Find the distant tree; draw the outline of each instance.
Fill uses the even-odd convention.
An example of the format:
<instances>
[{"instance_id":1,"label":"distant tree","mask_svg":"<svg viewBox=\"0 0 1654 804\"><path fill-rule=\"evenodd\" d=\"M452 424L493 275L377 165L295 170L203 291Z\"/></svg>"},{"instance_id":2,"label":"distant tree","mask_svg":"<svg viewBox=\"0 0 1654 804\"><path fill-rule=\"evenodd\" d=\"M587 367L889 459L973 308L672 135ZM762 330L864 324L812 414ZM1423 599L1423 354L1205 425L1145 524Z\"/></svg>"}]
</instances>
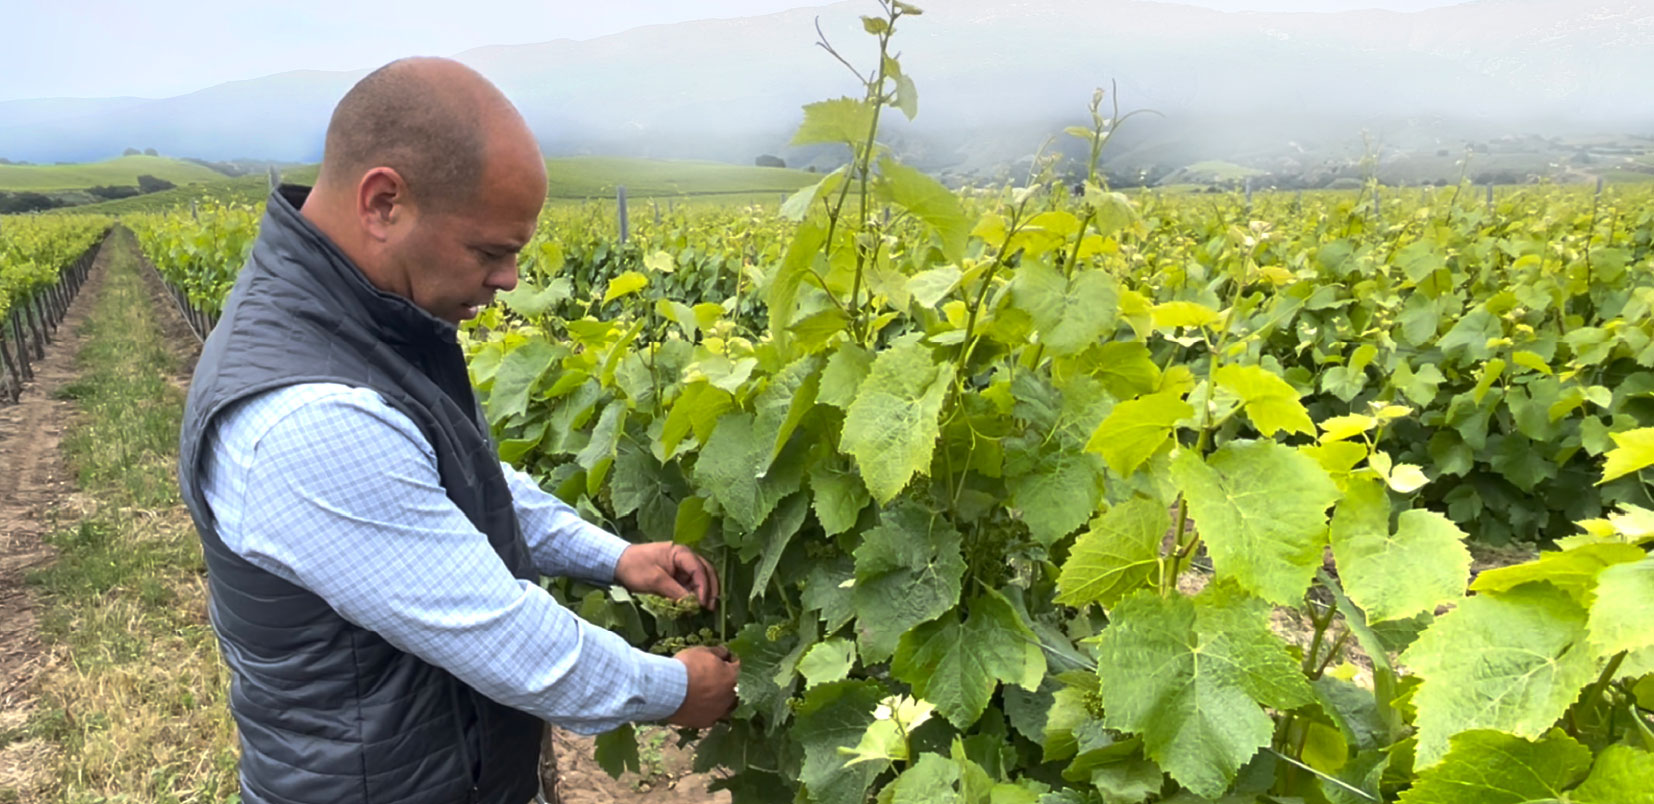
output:
<instances>
[{"instance_id":1,"label":"distant tree","mask_svg":"<svg viewBox=\"0 0 1654 804\"><path fill-rule=\"evenodd\" d=\"M151 156L159 156L158 152L154 147L144 149L144 155Z\"/></svg>"},{"instance_id":2,"label":"distant tree","mask_svg":"<svg viewBox=\"0 0 1654 804\"><path fill-rule=\"evenodd\" d=\"M819 172L814 164L807 166L806 171L813 174Z\"/></svg>"},{"instance_id":3,"label":"distant tree","mask_svg":"<svg viewBox=\"0 0 1654 804\"><path fill-rule=\"evenodd\" d=\"M141 152L137 149L133 147L129 147L123 150L123 156L131 156L140 155Z\"/></svg>"},{"instance_id":4,"label":"distant tree","mask_svg":"<svg viewBox=\"0 0 1654 804\"><path fill-rule=\"evenodd\" d=\"M4 158L0 158L0 165L9 165L13 164L10 159Z\"/></svg>"},{"instance_id":5,"label":"distant tree","mask_svg":"<svg viewBox=\"0 0 1654 804\"><path fill-rule=\"evenodd\" d=\"M141 193L147 194L175 188L177 186L169 181L146 174L137 176L138 187Z\"/></svg>"},{"instance_id":6,"label":"distant tree","mask_svg":"<svg viewBox=\"0 0 1654 804\"><path fill-rule=\"evenodd\" d=\"M57 199L38 193L26 192L8 193L0 192L0 214L22 213L47 210L63 206L66 204Z\"/></svg>"},{"instance_id":7,"label":"distant tree","mask_svg":"<svg viewBox=\"0 0 1654 804\"><path fill-rule=\"evenodd\" d=\"M769 167L782 168L786 167L784 160L773 155L767 154L761 154L755 160L755 164L760 167Z\"/></svg>"},{"instance_id":8,"label":"distant tree","mask_svg":"<svg viewBox=\"0 0 1654 804\"><path fill-rule=\"evenodd\" d=\"M1449 149L1441 148L1436 151L1436 157L1446 157L1450 155Z\"/></svg>"},{"instance_id":9,"label":"distant tree","mask_svg":"<svg viewBox=\"0 0 1654 804\"><path fill-rule=\"evenodd\" d=\"M101 199L110 200L132 197L142 193L139 187L127 185L114 185L110 186L94 186L86 189L87 193Z\"/></svg>"}]
</instances>

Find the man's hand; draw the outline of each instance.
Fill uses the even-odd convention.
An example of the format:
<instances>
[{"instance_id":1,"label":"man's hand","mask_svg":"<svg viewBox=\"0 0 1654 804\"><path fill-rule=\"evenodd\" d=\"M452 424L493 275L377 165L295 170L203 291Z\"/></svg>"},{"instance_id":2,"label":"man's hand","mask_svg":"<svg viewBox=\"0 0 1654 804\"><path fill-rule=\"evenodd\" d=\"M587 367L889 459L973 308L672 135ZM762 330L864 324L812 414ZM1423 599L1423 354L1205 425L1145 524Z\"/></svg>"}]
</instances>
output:
<instances>
[{"instance_id":1,"label":"man's hand","mask_svg":"<svg viewBox=\"0 0 1654 804\"><path fill-rule=\"evenodd\" d=\"M734 658L726 646L694 647L677 653L674 658L686 665L688 679L687 690L682 704L667 722L675 725L693 728L708 728L729 714L737 704L735 687L740 667L739 659Z\"/></svg>"},{"instance_id":2,"label":"man's hand","mask_svg":"<svg viewBox=\"0 0 1654 804\"><path fill-rule=\"evenodd\" d=\"M709 562L687 547L669 542L653 542L633 545L623 550L614 572L616 582L632 592L651 593L675 600L694 595L704 610L715 609L719 596L719 580Z\"/></svg>"}]
</instances>

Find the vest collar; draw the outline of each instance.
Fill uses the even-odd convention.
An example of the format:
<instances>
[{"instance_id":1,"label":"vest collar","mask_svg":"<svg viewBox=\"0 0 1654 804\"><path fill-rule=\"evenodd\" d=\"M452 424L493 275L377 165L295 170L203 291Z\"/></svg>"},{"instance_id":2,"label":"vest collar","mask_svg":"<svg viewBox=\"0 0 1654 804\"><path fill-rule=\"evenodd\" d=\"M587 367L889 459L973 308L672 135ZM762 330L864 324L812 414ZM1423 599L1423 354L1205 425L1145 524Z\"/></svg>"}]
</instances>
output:
<instances>
[{"instance_id":1,"label":"vest collar","mask_svg":"<svg viewBox=\"0 0 1654 804\"><path fill-rule=\"evenodd\" d=\"M283 184L272 192L267 204L264 227L274 227L298 241L307 251L325 258L321 260L308 259L301 262L308 269L328 276L320 277L328 288L343 288L350 298L344 301L365 311L382 340L413 345L436 343L451 345L457 344L455 325L432 315L406 298L380 289L373 285L356 265L319 229L299 212L312 188L298 185Z\"/></svg>"}]
</instances>

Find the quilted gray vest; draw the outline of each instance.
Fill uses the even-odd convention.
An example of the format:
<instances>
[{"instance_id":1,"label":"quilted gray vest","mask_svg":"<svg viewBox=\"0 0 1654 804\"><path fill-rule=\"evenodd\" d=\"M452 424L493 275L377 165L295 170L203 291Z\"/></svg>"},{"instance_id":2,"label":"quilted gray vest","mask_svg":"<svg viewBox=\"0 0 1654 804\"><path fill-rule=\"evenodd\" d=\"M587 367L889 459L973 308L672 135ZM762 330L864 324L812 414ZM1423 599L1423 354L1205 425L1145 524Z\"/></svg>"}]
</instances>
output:
<instances>
[{"instance_id":1,"label":"quilted gray vest","mask_svg":"<svg viewBox=\"0 0 1654 804\"><path fill-rule=\"evenodd\" d=\"M516 578L537 579L491 439L471 388L454 328L400 297L375 289L339 249L298 213L309 188L284 186L270 197L257 242L201 355L188 396L180 445L180 487L202 541L208 573L210 615L232 675L230 707L240 730L242 799L249 803L328 804L490 802L524 804L535 796L542 724L537 718L494 702L448 674L344 619L321 598L243 560L221 542L198 481L202 436L215 416L233 402L265 390L302 382L331 382L372 389L415 423L436 452L441 482L450 498L489 541Z\"/></svg>"}]
</instances>

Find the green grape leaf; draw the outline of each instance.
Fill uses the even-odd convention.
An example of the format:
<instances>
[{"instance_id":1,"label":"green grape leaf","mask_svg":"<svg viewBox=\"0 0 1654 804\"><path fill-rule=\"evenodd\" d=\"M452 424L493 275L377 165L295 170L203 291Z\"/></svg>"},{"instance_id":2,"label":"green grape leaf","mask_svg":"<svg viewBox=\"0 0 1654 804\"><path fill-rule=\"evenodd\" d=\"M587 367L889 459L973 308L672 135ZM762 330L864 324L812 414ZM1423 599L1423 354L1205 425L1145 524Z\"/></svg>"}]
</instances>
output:
<instances>
[{"instance_id":1,"label":"green grape leaf","mask_svg":"<svg viewBox=\"0 0 1654 804\"><path fill-rule=\"evenodd\" d=\"M1018 510L1036 541L1048 547L1086 522L1096 510L1102 497L1103 485L1102 468L1095 455L1059 450L1041 452L1031 472L1006 477L1006 486L1012 495L1010 504Z\"/></svg>"},{"instance_id":2,"label":"green grape leaf","mask_svg":"<svg viewBox=\"0 0 1654 804\"><path fill-rule=\"evenodd\" d=\"M556 278L547 283L544 287L538 287L536 283L526 279L520 280L518 285L514 290L497 293L496 298L512 311L525 317L533 318L544 314L572 296L572 285L567 278ZM561 262L560 254L557 261Z\"/></svg>"},{"instance_id":3,"label":"green grape leaf","mask_svg":"<svg viewBox=\"0 0 1654 804\"><path fill-rule=\"evenodd\" d=\"M1202 796L1215 797L1226 791L1242 767L1269 742L1275 725L1263 707L1292 708L1311 702L1313 694L1285 644L1269 630L1270 605L1245 595L1221 581L1192 598L1179 595L1163 598L1149 590L1122 599L1099 639L1100 692L1107 726L1141 735L1146 754L1183 786Z\"/></svg>"},{"instance_id":4,"label":"green grape leaf","mask_svg":"<svg viewBox=\"0 0 1654 804\"><path fill-rule=\"evenodd\" d=\"M1622 563L1604 569L1598 577L1596 598L1590 607L1588 626L1592 641L1600 657L1607 657L1622 651L1635 651L1654 646L1654 556L1631 563Z\"/></svg>"},{"instance_id":5,"label":"green grape leaf","mask_svg":"<svg viewBox=\"0 0 1654 804\"><path fill-rule=\"evenodd\" d=\"M823 361L819 356L812 355L796 360L771 377L768 384L755 400L755 435L773 445L761 469L767 472L805 416L815 406Z\"/></svg>"},{"instance_id":6,"label":"green grape leaf","mask_svg":"<svg viewBox=\"0 0 1654 804\"><path fill-rule=\"evenodd\" d=\"M1118 475L1129 476L1145 463L1165 444L1179 421L1193 416L1194 409L1174 391L1146 396L1119 404L1111 411L1086 444L1086 450L1099 453Z\"/></svg>"},{"instance_id":7,"label":"green grape leaf","mask_svg":"<svg viewBox=\"0 0 1654 804\"><path fill-rule=\"evenodd\" d=\"M846 639L834 638L816 644L809 648L797 665L798 672L804 677L808 689L824 683L844 680L855 663L856 653L854 643Z\"/></svg>"},{"instance_id":8,"label":"green grape leaf","mask_svg":"<svg viewBox=\"0 0 1654 804\"><path fill-rule=\"evenodd\" d=\"M1654 754L1623 744L1609 745L1598 755L1589 775L1583 783L1569 793L1569 800L1578 804L1654 804Z\"/></svg>"},{"instance_id":9,"label":"green grape leaf","mask_svg":"<svg viewBox=\"0 0 1654 804\"><path fill-rule=\"evenodd\" d=\"M962 274L957 266L949 265L939 268L919 272L908 278L908 289L914 301L927 308L933 308L939 303L959 284Z\"/></svg>"},{"instance_id":10,"label":"green grape leaf","mask_svg":"<svg viewBox=\"0 0 1654 804\"><path fill-rule=\"evenodd\" d=\"M1098 270L1080 270L1067 279L1055 268L1043 262L1024 261L1010 287L1014 306L1029 315L1038 331L1041 342L1053 356L1074 354L1094 344L1114 327L1118 309L1118 289L1112 275Z\"/></svg>"},{"instance_id":11,"label":"green grape leaf","mask_svg":"<svg viewBox=\"0 0 1654 804\"><path fill-rule=\"evenodd\" d=\"M649 284L649 279L645 274L635 271L626 271L609 280L603 299L603 304L607 304L616 299L639 292Z\"/></svg>"},{"instance_id":12,"label":"green grape leaf","mask_svg":"<svg viewBox=\"0 0 1654 804\"><path fill-rule=\"evenodd\" d=\"M1589 749L1559 730L1552 730L1536 742L1498 731L1485 729L1464 732L1453 737L1451 748L1439 763L1422 771L1411 788L1401 794L1398 804L1524 804L1567 800L1563 792L1586 774L1592 762Z\"/></svg>"},{"instance_id":13,"label":"green grape leaf","mask_svg":"<svg viewBox=\"0 0 1654 804\"><path fill-rule=\"evenodd\" d=\"M627 723L616 729L600 734L595 738L594 757L600 767L612 778L618 779L626 771L639 772L641 766L638 745L633 724Z\"/></svg>"},{"instance_id":14,"label":"green grape leaf","mask_svg":"<svg viewBox=\"0 0 1654 804\"><path fill-rule=\"evenodd\" d=\"M754 576L750 592L750 599L756 599L768 593L770 580L788 545L803 525L809 510L808 494L800 492L787 496L758 529L749 545L744 545L739 555L743 562L753 559L752 551L756 550L758 561L754 568Z\"/></svg>"},{"instance_id":15,"label":"green grape leaf","mask_svg":"<svg viewBox=\"0 0 1654 804\"><path fill-rule=\"evenodd\" d=\"M736 715L743 718L762 713L767 723L781 723L787 712L787 701L797 683L793 678L785 687L776 683L777 671L800 639L796 634L788 633L775 641L768 640L766 624L749 621L728 644L728 648L742 661L737 686L739 702Z\"/></svg>"},{"instance_id":16,"label":"green grape leaf","mask_svg":"<svg viewBox=\"0 0 1654 804\"><path fill-rule=\"evenodd\" d=\"M939 754L924 753L895 779L880 797L880 804L938 804L943 801L952 804L963 804L955 790L955 786L960 780L960 772L958 764Z\"/></svg>"},{"instance_id":17,"label":"green grape leaf","mask_svg":"<svg viewBox=\"0 0 1654 804\"><path fill-rule=\"evenodd\" d=\"M928 471L939 432L938 415L953 376L952 363L937 363L927 347L914 338L907 338L880 352L846 412L839 448L854 459L870 492L881 504L890 502L915 474Z\"/></svg>"},{"instance_id":18,"label":"green grape leaf","mask_svg":"<svg viewBox=\"0 0 1654 804\"><path fill-rule=\"evenodd\" d=\"M1141 588L1153 577L1158 566L1161 543L1170 524L1168 513L1163 505L1156 501L1139 497L1116 506L1092 521L1090 528L1077 539L1059 575L1056 604L1078 607L1096 603L1110 610L1125 596Z\"/></svg>"},{"instance_id":19,"label":"green grape leaf","mask_svg":"<svg viewBox=\"0 0 1654 804\"><path fill-rule=\"evenodd\" d=\"M509 416L522 414L526 411L529 394L555 362L568 354L568 349L541 338L532 338L504 355L494 377L491 389L486 399L487 414L490 420L498 421Z\"/></svg>"},{"instance_id":20,"label":"green grape leaf","mask_svg":"<svg viewBox=\"0 0 1654 804\"><path fill-rule=\"evenodd\" d=\"M879 160L879 180L876 186L878 197L903 208L932 227L939 237L944 257L952 263L963 259L966 244L973 222L966 214L957 195L938 181L919 170L886 157Z\"/></svg>"},{"instance_id":21,"label":"green grape leaf","mask_svg":"<svg viewBox=\"0 0 1654 804\"><path fill-rule=\"evenodd\" d=\"M1647 427L1614 433L1609 435L1617 446L1607 452L1603 475L1599 483L1605 483L1630 473L1635 472L1654 464L1654 427Z\"/></svg>"},{"instance_id":22,"label":"green grape leaf","mask_svg":"<svg viewBox=\"0 0 1654 804\"><path fill-rule=\"evenodd\" d=\"M1402 512L1395 533L1390 533L1390 500L1383 484L1375 480L1352 480L1331 521L1330 539L1347 595L1367 613L1370 622L1404 619L1462 597L1472 560L1463 540L1466 535L1442 515L1421 509Z\"/></svg>"},{"instance_id":23,"label":"green grape leaf","mask_svg":"<svg viewBox=\"0 0 1654 804\"><path fill-rule=\"evenodd\" d=\"M1600 543L1584 545L1563 551L1546 551L1532 561L1482 572L1469 587L1475 592L1501 592L1529 583L1545 581L1566 592L1582 606L1591 607L1599 576L1606 568L1619 564L1641 561L1646 555L1641 548L1621 543Z\"/></svg>"},{"instance_id":24,"label":"green grape leaf","mask_svg":"<svg viewBox=\"0 0 1654 804\"><path fill-rule=\"evenodd\" d=\"M857 618L857 631L861 654L866 662L881 662L892 656L902 635L913 627L942 615L958 603L965 566L960 550L961 536L947 521L905 500L883 511L878 525L864 533L862 543L854 550L855 580L852 596Z\"/></svg>"},{"instance_id":25,"label":"green grape leaf","mask_svg":"<svg viewBox=\"0 0 1654 804\"><path fill-rule=\"evenodd\" d=\"M717 425L696 459L693 474L696 484L710 491L726 513L748 530L754 530L767 518L781 499L798 488L802 467L794 462L779 464L780 469L763 476L761 468L766 467L771 445L756 436L753 415L733 410L719 418Z\"/></svg>"},{"instance_id":26,"label":"green grape leaf","mask_svg":"<svg viewBox=\"0 0 1654 804\"><path fill-rule=\"evenodd\" d=\"M819 402L843 409L848 407L854 400L861 385L870 372L874 357L869 350L854 344L844 344L831 354L823 371L817 398Z\"/></svg>"},{"instance_id":27,"label":"green grape leaf","mask_svg":"<svg viewBox=\"0 0 1654 804\"><path fill-rule=\"evenodd\" d=\"M836 631L854 616L853 591L854 567L849 557L841 556L829 561L818 562L809 570L801 600L806 610L818 612L827 634Z\"/></svg>"},{"instance_id":28,"label":"green grape leaf","mask_svg":"<svg viewBox=\"0 0 1654 804\"><path fill-rule=\"evenodd\" d=\"M1037 639L1002 595L989 590L969 602L969 615L963 624L953 614L917 627L902 636L891 665L891 675L910 684L917 696L930 703L958 729L967 729L980 717L999 683L1015 684L1031 691L1038 688L1047 667Z\"/></svg>"},{"instance_id":29,"label":"green grape leaf","mask_svg":"<svg viewBox=\"0 0 1654 804\"><path fill-rule=\"evenodd\" d=\"M766 300L769 308L769 330L778 347L785 353L788 341L789 329L797 312L797 299L799 291L815 260L820 255L827 238L827 228L818 220L813 218L806 220L798 226L771 283Z\"/></svg>"},{"instance_id":30,"label":"green grape leaf","mask_svg":"<svg viewBox=\"0 0 1654 804\"><path fill-rule=\"evenodd\" d=\"M1116 341L1105 343L1088 351L1083 355L1087 360L1088 368L1112 396L1118 399L1128 399L1155 391L1160 382L1161 370L1153 361L1146 344L1139 341Z\"/></svg>"},{"instance_id":31,"label":"green grape leaf","mask_svg":"<svg viewBox=\"0 0 1654 804\"><path fill-rule=\"evenodd\" d=\"M1598 672L1586 639L1586 613L1571 597L1547 584L1530 584L1507 592L1472 596L1461 602L1455 610L1439 617L1400 657L1423 681L1413 696L1418 730L1418 767L1431 766L1447 752L1450 736L1471 729L1498 729L1535 739L1551 727Z\"/></svg>"},{"instance_id":32,"label":"green grape leaf","mask_svg":"<svg viewBox=\"0 0 1654 804\"><path fill-rule=\"evenodd\" d=\"M591 472L601 461L614 459L624 425L628 404L622 399L615 399L605 407L597 423L592 429L590 439L587 444L576 456L576 464Z\"/></svg>"},{"instance_id":33,"label":"green grape leaf","mask_svg":"<svg viewBox=\"0 0 1654 804\"><path fill-rule=\"evenodd\" d=\"M1090 782L1097 789L1105 804L1137 804L1160 792L1164 784L1164 775L1160 768L1151 761L1140 757L1133 757L1122 761L1100 765L1091 769Z\"/></svg>"},{"instance_id":34,"label":"green grape leaf","mask_svg":"<svg viewBox=\"0 0 1654 804\"><path fill-rule=\"evenodd\" d=\"M789 144L795 146L818 144L855 144L866 140L871 132L874 109L863 101L847 97L818 102L804 105L804 120Z\"/></svg>"},{"instance_id":35,"label":"green grape leaf","mask_svg":"<svg viewBox=\"0 0 1654 804\"><path fill-rule=\"evenodd\" d=\"M1185 496L1199 532L1206 541L1219 577L1233 578L1243 588L1270 601L1289 605L1299 601L1321 563L1326 536L1326 509L1338 499L1340 493L1324 470L1307 456L1274 441L1230 441L1204 462L1193 450L1184 450L1171 465L1172 477Z\"/></svg>"},{"instance_id":36,"label":"green grape leaf","mask_svg":"<svg viewBox=\"0 0 1654 804\"><path fill-rule=\"evenodd\" d=\"M853 527L871 498L858 475L835 466L835 461L819 461L810 466L809 483L813 493L812 506L825 535L833 536L846 531Z\"/></svg>"},{"instance_id":37,"label":"green grape leaf","mask_svg":"<svg viewBox=\"0 0 1654 804\"><path fill-rule=\"evenodd\" d=\"M797 710L791 735L803 749L804 761L799 776L811 801L820 804L863 804L866 790L882 769L873 762L847 766L839 749L855 747L875 718L874 712L885 693L880 685L871 681L836 681L817 686L807 692Z\"/></svg>"},{"instance_id":38,"label":"green grape leaf","mask_svg":"<svg viewBox=\"0 0 1654 804\"><path fill-rule=\"evenodd\" d=\"M1219 386L1233 393L1243 401L1246 413L1260 434L1268 438L1278 432L1314 434L1315 426L1301 402L1297 391L1279 376L1259 366L1224 365L1215 372L1214 379Z\"/></svg>"}]
</instances>

